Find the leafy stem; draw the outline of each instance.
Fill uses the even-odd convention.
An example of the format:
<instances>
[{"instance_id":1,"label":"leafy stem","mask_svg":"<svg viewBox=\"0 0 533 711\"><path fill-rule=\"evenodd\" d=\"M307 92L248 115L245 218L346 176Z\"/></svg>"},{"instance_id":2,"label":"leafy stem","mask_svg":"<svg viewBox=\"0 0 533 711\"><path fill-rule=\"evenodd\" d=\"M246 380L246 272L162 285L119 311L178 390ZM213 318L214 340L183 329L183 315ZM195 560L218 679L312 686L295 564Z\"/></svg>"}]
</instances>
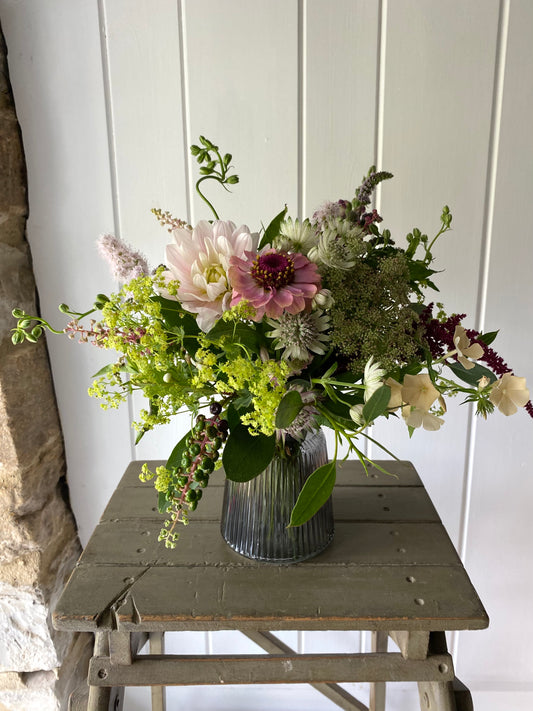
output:
<instances>
[{"instance_id":1,"label":"leafy stem","mask_svg":"<svg viewBox=\"0 0 533 711\"><path fill-rule=\"evenodd\" d=\"M223 157L217 146L204 136L200 136L199 141L201 145L193 144L190 149L192 154L196 159L200 166L199 171L201 176L196 183L196 191L213 212L215 219L220 219L213 205L200 189L201 183L208 179L212 179L221 184L224 189L228 190L227 185L235 184L239 182L238 175L230 175L232 154L226 153Z\"/></svg>"}]
</instances>

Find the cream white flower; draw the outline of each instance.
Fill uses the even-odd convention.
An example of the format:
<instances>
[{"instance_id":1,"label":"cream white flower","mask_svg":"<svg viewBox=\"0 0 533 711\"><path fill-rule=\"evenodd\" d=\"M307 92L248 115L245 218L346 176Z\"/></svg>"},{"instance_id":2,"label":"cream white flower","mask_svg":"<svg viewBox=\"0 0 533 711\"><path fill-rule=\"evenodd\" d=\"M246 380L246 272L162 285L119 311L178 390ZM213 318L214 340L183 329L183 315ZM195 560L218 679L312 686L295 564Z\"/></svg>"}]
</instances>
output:
<instances>
[{"instance_id":1,"label":"cream white flower","mask_svg":"<svg viewBox=\"0 0 533 711\"><path fill-rule=\"evenodd\" d=\"M405 375L402 390L402 397L404 402L417 408L427 412L435 401L440 395L438 390L434 386L428 374L423 373L415 375Z\"/></svg>"},{"instance_id":2,"label":"cream white flower","mask_svg":"<svg viewBox=\"0 0 533 711\"><path fill-rule=\"evenodd\" d=\"M357 237L361 237L360 243L362 248L362 232L361 228L349 224L339 219L331 219L324 224L318 238L318 243L308 251L308 258L317 263L321 263L331 268L346 270L351 269L356 263L359 254L356 249Z\"/></svg>"},{"instance_id":3,"label":"cream white flower","mask_svg":"<svg viewBox=\"0 0 533 711\"><path fill-rule=\"evenodd\" d=\"M372 355L365 365L363 381L365 387L364 394L364 401L367 402L374 393L383 383L383 378L386 372L381 368L380 364L374 361L373 357Z\"/></svg>"},{"instance_id":4,"label":"cream white flower","mask_svg":"<svg viewBox=\"0 0 533 711\"><path fill-rule=\"evenodd\" d=\"M476 360L480 359L484 353L483 349L479 343L472 344L466 333L465 329L461 326L457 325L454 332L453 341L456 349L458 353L457 357L458 361L462 364L465 369L472 369L475 364L468 359Z\"/></svg>"},{"instance_id":5,"label":"cream white flower","mask_svg":"<svg viewBox=\"0 0 533 711\"><path fill-rule=\"evenodd\" d=\"M522 407L526 405L529 399L529 391L526 385L526 379L522 377L517 377L508 372L503 375L493 386L489 396L490 401L504 414L508 416L515 413L518 407Z\"/></svg>"},{"instance_id":6,"label":"cream white flower","mask_svg":"<svg viewBox=\"0 0 533 711\"><path fill-rule=\"evenodd\" d=\"M393 411L398 409L402 405L403 401L402 394L402 384L401 384L391 377L388 377L384 384L388 386L391 390L391 394L388 406L389 409Z\"/></svg>"},{"instance_id":7,"label":"cream white flower","mask_svg":"<svg viewBox=\"0 0 533 711\"><path fill-rule=\"evenodd\" d=\"M225 310L229 308L232 295L232 290L228 277L231 256L243 257L246 251L254 251L257 247L258 235L250 233L249 228L243 225L237 229L233 222L216 220L213 224L201 220L192 231L185 228L180 228L173 231L174 243L166 246L166 261L169 271L164 273L165 278L178 280L177 298L186 310L196 314L199 327L205 332L209 331Z\"/></svg>"},{"instance_id":8,"label":"cream white flower","mask_svg":"<svg viewBox=\"0 0 533 711\"><path fill-rule=\"evenodd\" d=\"M414 428L418 428L422 426L426 431L437 431L444 423L443 419L432 413L418 407L405 406L402 411L403 416L407 425Z\"/></svg>"},{"instance_id":9,"label":"cream white flower","mask_svg":"<svg viewBox=\"0 0 533 711\"><path fill-rule=\"evenodd\" d=\"M364 423L364 419L362 415L363 408L363 404L356 404L351 407L349 412L352 419L360 428Z\"/></svg>"}]
</instances>

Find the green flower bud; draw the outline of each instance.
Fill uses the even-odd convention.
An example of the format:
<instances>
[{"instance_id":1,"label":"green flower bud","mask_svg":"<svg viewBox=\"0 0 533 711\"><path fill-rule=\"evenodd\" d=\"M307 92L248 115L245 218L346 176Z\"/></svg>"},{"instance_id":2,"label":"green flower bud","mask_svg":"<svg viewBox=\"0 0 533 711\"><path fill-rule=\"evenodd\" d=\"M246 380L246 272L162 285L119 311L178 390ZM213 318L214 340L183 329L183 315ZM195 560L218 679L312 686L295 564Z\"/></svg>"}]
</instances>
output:
<instances>
[{"instance_id":1,"label":"green flower bud","mask_svg":"<svg viewBox=\"0 0 533 711\"><path fill-rule=\"evenodd\" d=\"M25 340L25 336L23 332L19 331L14 331L11 338L13 344L16 345L21 343Z\"/></svg>"},{"instance_id":2,"label":"green flower bud","mask_svg":"<svg viewBox=\"0 0 533 711\"><path fill-rule=\"evenodd\" d=\"M26 316L25 312L22 309L16 308L12 310L12 316L17 319Z\"/></svg>"},{"instance_id":3,"label":"green flower bud","mask_svg":"<svg viewBox=\"0 0 533 711\"><path fill-rule=\"evenodd\" d=\"M24 318L19 320L17 326L22 329L24 329L30 326L31 322L31 319Z\"/></svg>"},{"instance_id":4,"label":"green flower bud","mask_svg":"<svg viewBox=\"0 0 533 711\"><path fill-rule=\"evenodd\" d=\"M169 383L171 383L173 379L171 374L167 372L163 376L163 381L168 384Z\"/></svg>"},{"instance_id":5,"label":"green flower bud","mask_svg":"<svg viewBox=\"0 0 533 711\"><path fill-rule=\"evenodd\" d=\"M70 312L70 308L67 304L63 303L62 303L58 306L58 310L63 313L68 313Z\"/></svg>"},{"instance_id":6,"label":"green flower bud","mask_svg":"<svg viewBox=\"0 0 533 711\"><path fill-rule=\"evenodd\" d=\"M43 330L41 326L36 326L32 329L31 333L33 337L37 340L42 334Z\"/></svg>"},{"instance_id":7,"label":"green flower bud","mask_svg":"<svg viewBox=\"0 0 533 711\"><path fill-rule=\"evenodd\" d=\"M227 178L226 181L229 184L237 184L239 181L239 177L236 175L232 175Z\"/></svg>"}]
</instances>

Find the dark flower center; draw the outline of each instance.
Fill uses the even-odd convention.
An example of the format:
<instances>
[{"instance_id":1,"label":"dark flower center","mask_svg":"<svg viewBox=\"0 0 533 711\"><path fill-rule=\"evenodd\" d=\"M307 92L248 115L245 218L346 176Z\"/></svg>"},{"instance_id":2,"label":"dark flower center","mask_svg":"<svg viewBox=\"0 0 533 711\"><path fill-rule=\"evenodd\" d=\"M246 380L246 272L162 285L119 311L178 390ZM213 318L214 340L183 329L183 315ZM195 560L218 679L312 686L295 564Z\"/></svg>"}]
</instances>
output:
<instances>
[{"instance_id":1,"label":"dark flower center","mask_svg":"<svg viewBox=\"0 0 533 711\"><path fill-rule=\"evenodd\" d=\"M293 261L289 255L283 253L272 252L256 257L252 265L251 274L258 284L265 288L281 288L292 282L295 270Z\"/></svg>"}]
</instances>

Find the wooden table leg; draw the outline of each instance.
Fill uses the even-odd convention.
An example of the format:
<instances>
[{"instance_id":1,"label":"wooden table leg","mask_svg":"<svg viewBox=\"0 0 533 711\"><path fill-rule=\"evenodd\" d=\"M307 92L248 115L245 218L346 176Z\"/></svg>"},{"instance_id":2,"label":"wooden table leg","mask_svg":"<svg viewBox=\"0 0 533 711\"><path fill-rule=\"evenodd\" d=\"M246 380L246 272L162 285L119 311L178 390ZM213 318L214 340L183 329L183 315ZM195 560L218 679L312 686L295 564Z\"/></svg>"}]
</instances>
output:
<instances>
[{"instance_id":1,"label":"wooden table leg","mask_svg":"<svg viewBox=\"0 0 533 711\"><path fill-rule=\"evenodd\" d=\"M89 686L88 702L87 707L88 711L114 711L111 705L112 695L112 687L103 687ZM106 629L105 631L97 631L95 635L94 652L93 657L109 656L109 634Z\"/></svg>"},{"instance_id":2,"label":"wooden table leg","mask_svg":"<svg viewBox=\"0 0 533 711\"><path fill-rule=\"evenodd\" d=\"M386 683L384 682L372 682L370 686L369 711L385 711ZM372 631L372 652L387 652L388 640L388 631L379 630L379 631Z\"/></svg>"},{"instance_id":3,"label":"wooden table leg","mask_svg":"<svg viewBox=\"0 0 533 711\"><path fill-rule=\"evenodd\" d=\"M162 686L152 686L151 691L152 711L166 711L166 687ZM164 632L151 632L149 636L150 654L164 654Z\"/></svg>"}]
</instances>

